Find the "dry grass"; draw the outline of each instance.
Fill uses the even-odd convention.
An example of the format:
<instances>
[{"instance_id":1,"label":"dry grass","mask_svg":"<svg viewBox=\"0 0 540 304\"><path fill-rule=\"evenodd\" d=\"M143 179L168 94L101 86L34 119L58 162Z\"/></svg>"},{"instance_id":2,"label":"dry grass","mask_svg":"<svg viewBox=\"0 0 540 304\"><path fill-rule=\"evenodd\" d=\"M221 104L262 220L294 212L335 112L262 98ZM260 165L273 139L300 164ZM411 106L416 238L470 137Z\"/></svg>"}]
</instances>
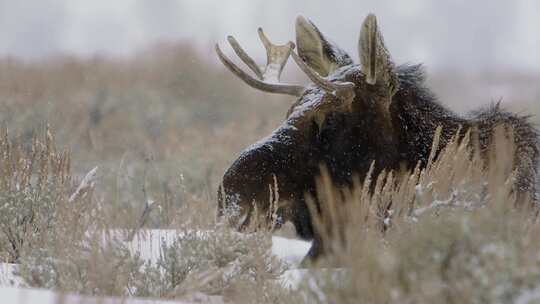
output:
<instances>
[{"instance_id":1,"label":"dry grass","mask_svg":"<svg viewBox=\"0 0 540 304\"><path fill-rule=\"evenodd\" d=\"M102 201L93 198L95 169L90 171L79 183L73 183L71 175L70 152L58 152L52 132L46 128L43 138L33 138L29 147L11 138L4 128L0 143L2 178L0 182L2 214L0 218L0 251L5 261L19 264L18 273L26 286L97 296L131 296L174 299L185 299L196 293L217 297L222 301L243 302L255 298L262 303L272 303L295 295L280 286L278 279L285 269L285 265L270 253L271 235L263 231L246 235L242 235L208 217L209 204L194 204L190 202L176 210L187 221L178 223L172 222L167 224L180 229L170 233L172 239L161 241L158 258L150 256L150 261L140 255L149 253L136 251L130 245L135 236L139 242L144 240L144 231L140 231L153 208L148 205L142 215L127 220L137 224L131 229L117 229L122 226L110 221ZM162 206L162 201L151 204Z\"/></svg>"},{"instance_id":2,"label":"dry grass","mask_svg":"<svg viewBox=\"0 0 540 304\"><path fill-rule=\"evenodd\" d=\"M325 242L335 254L327 263L343 265L348 270L337 273L313 270L314 278L299 292L290 292L274 281L283 269L267 256L270 237L266 232L242 239L215 221L215 192L223 171L242 149L267 134L279 124L291 101L284 98L264 95L246 88L223 69L214 67L186 44L164 46L122 61L97 58L87 60L65 57L34 63L25 63L12 59L0 59L0 121L11 133L3 132L0 141L0 205L4 208L0 217L0 259L24 264L21 272L28 285L96 295L133 295L184 299L200 291L235 303L364 302L448 303L510 301L520 292L539 285L537 225L526 210L513 209L513 197L507 182L512 172L508 158L512 145L507 145L503 134L487 172L477 154L472 156L460 143L453 143L423 171L392 173L371 177L378 183L374 194L368 193L365 181L358 181L354 189L334 190L325 176L319 181L319 195L328 208L318 226L332 242ZM462 104L485 103L498 98L497 94L475 99L494 84L508 83L525 93L510 107L521 112L540 113L540 108L524 106L540 95L538 91L522 89L536 77L501 73L501 78L465 78L451 74L433 76L431 82L455 108L467 108ZM216 237L203 240L176 235L176 243L166 243L162 249L162 266L145 264L144 260L126 249L124 238L137 237L140 228L159 228L213 231ZM87 172L99 165L96 185L73 196ZM102 236L111 229L124 229L121 241L114 235ZM339 229L327 222L355 223ZM71 154L55 147L54 142L70 148ZM233 268L237 271L231 278L220 276ZM55 140L47 128L48 122L56 133ZM173 264L177 269L164 276ZM455 87L464 87L459 97ZM313 292L314 283L321 291Z\"/></svg>"},{"instance_id":3,"label":"dry grass","mask_svg":"<svg viewBox=\"0 0 540 304\"><path fill-rule=\"evenodd\" d=\"M60 58L37 64L28 64L6 59L0 61L0 122L9 127L13 134L27 142L48 123L55 132L59 144L70 148L77 159L73 162L74 170L78 174L100 164L104 200L119 205L136 204L140 209L144 205L143 178L147 184L147 196L155 201L166 187L172 188L181 183L189 197L192 193L204 200L215 198L215 185L234 154L268 133L278 123L287 107L282 98L270 97L263 103L258 101L262 95L244 87L224 71L210 65L185 44L141 54L124 62L111 61L101 58L82 60L71 58Z\"/></svg>"}]
</instances>

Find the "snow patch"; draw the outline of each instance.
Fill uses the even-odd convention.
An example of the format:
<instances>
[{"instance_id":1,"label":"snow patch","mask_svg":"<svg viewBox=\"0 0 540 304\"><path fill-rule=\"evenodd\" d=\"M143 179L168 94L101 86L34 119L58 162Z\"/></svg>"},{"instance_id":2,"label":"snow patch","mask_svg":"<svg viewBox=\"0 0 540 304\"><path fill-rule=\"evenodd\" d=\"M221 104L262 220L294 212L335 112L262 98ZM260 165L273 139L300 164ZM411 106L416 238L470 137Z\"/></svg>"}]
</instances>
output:
<instances>
[{"instance_id":1,"label":"snow patch","mask_svg":"<svg viewBox=\"0 0 540 304\"><path fill-rule=\"evenodd\" d=\"M305 241L285 238L283 237L274 236L272 239L272 253L289 264L289 266L293 267L297 267L307 253L311 245L310 243Z\"/></svg>"},{"instance_id":2,"label":"snow patch","mask_svg":"<svg viewBox=\"0 0 540 304\"><path fill-rule=\"evenodd\" d=\"M0 286L21 286L22 282L22 279L14 274L14 273L17 269L17 265L16 264L6 263L0 263Z\"/></svg>"},{"instance_id":3,"label":"snow patch","mask_svg":"<svg viewBox=\"0 0 540 304\"><path fill-rule=\"evenodd\" d=\"M27 289L11 287L4 287L0 286L0 298L3 303L11 303L15 304L24 303L35 303L46 304L65 303L106 304L114 304L118 303L133 304L159 304L172 303L167 301L147 299L126 298L100 297L91 297L72 294L66 294L56 293L52 291L40 289ZM181 302L175 301L174 303L180 304L189 302Z\"/></svg>"}]
</instances>

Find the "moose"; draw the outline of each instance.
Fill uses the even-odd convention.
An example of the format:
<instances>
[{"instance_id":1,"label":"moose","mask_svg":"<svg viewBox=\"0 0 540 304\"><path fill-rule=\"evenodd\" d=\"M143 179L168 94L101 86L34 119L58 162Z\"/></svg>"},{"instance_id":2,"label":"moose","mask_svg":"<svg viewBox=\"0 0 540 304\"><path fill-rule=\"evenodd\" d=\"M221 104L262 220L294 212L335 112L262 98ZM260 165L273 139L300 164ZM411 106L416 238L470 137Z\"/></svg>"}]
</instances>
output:
<instances>
[{"instance_id":1,"label":"moose","mask_svg":"<svg viewBox=\"0 0 540 304\"><path fill-rule=\"evenodd\" d=\"M258 33L267 53L267 65L260 68L231 35L227 38L233 50L256 76L251 76L228 59L216 43L216 52L221 62L234 74L253 88L270 93L291 95L297 98L288 111L282 124L268 136L244 150L225 172L218 193L218 215L223 215L226 209L234 206L238 211L233 223L241 231L253 221L255 209L264 212L269 210L272 197L268 187L275 183L279 191L277 210L282 222L292 221L300 238L313 241L306 259L315 260L324 254L321 238L314 229L306 198L307 194L316 195L316 177L321 173L321 163L325 166L332 181L338 187L352 186L354 176L364 179L371 167L373 176L388 170L413 169L417 164L426 165L437 128L442 125L441 142L443 146L460 130L470 130L475 133L481 150L488 150L496 127L502 125L512 130L515 146L514 164L516 176L513 188L518 197L534 198L539 150L536 130L526 117L504 111L497 105L490 105L465 116L459 116L441 105L435 96L424 84L424 73L422 65L395 65L386 46L374 14L369 14L362 23L358 45L360 64L356 64L348 54L325 36L311 21L301 16L296 19L296 46L292 41L282 45L273 45L260 27ZM280 83L280 75L290 56L313 83L307 86Z\"/></svg>"}]
</instances>

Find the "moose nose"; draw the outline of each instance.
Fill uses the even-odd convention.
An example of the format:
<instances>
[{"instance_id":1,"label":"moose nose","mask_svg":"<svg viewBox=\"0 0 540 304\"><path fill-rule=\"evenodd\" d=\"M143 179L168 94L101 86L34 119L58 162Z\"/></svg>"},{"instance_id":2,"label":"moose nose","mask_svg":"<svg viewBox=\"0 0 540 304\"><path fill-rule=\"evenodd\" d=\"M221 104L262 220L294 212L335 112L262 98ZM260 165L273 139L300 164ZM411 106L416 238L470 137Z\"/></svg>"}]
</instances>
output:
<instances>
[{"instance_id":1,"label":"moose nose","mask_svg":"<svg viewBox=\"0 0 540 304\"><path fill-rule=\"evenodd\" d=\"M224 216L231 217L235 227L241 230L246 228L251 224L254 211L254 204L258 204L257 211L262 212L267 209L263 205L269 203L270 198L269 187L273 182L273 173L280 168L276 168L277 158L273 152L273 147L268 144L262 144L245 151L238 158L226 171L223 177L221 186L218 195L218 217Z\"/></svg>"},{"instance_id":2,"label":"moose nose","mask_svg":"<svg viewBox=\"0 0 540 304\"><path fill-rule=\"evenodd\" d=\"M245 231L249 224L251 215L252 207L243 204L238 195L233 195L233 196L224 194L221 185L218 190L218 201L217 216L217 220L221 222L225 222L228 226L236 230L241 231Z\"/></svg>"}]
</instances>

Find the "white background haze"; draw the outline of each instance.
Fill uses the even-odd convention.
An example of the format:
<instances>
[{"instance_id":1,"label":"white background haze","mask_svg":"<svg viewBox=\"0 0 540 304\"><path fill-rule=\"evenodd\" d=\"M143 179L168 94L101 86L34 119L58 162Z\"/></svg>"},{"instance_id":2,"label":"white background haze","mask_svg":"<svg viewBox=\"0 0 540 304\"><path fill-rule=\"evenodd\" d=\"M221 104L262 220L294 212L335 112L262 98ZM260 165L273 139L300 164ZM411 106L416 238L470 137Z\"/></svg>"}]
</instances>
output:
<instances>
[{"instance_id":1,"label":"white background haze","mask_svg":"<svg viewBox=\"0 0 540 304\"><path fill-rule=\"evenodd\" d=\"M256 35L256 28L261 25L272 39L279 43L294 39L294 19L299 13L313 20L323 32L355 57L360 24L367 13L374 11L377 15L388 45L397 62L423 62L432 69L485 70L508 68L537 72L540 68L540 2L535 0L502 0L480 1L451 0L437 1L419 0L397 1L314 1L310 0L292 1L283 0L263 1L219 1L185 0L181 1L99 0L88 1L76 0L0 1L0 56L13 56L30 60L61 54L92 56L96 54L123 57L142 50L160 42L188 41L210 55L208 60L216 60L213 54L213 43L218 42L224 43L226 35L234 34L249 52L260 58L264 55Z\"/></svg>"}]
</instances>

